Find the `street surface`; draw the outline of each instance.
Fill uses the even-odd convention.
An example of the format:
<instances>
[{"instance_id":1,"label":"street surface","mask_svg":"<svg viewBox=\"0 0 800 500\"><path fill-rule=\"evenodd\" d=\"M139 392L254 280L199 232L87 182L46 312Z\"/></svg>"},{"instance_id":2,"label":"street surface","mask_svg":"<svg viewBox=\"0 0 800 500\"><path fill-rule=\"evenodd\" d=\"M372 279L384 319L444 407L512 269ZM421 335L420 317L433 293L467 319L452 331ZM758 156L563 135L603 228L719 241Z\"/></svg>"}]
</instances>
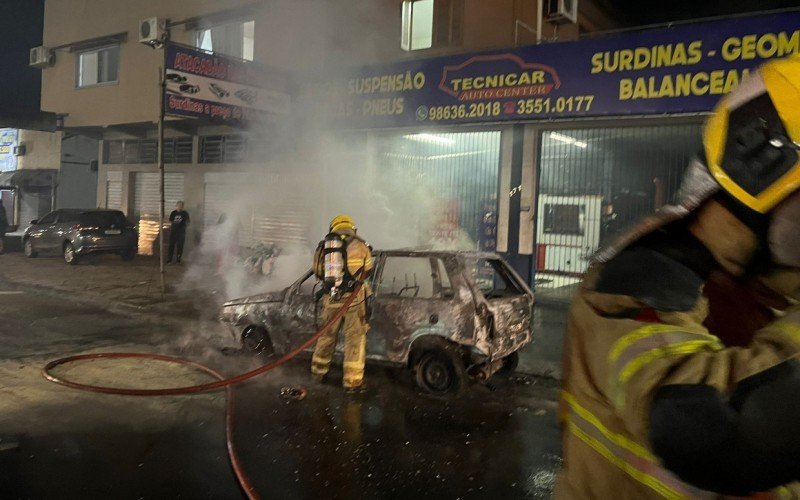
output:
<instances>
[{"instance_id":1,"label":"street surface","mask_svg":"<svg viewBox=\"0 0 800 500\"><path fill-rule=\"evenodd\" d=\"M229 376L253 368L265 360L219 352L220 327L213 322L166 316L161 312L110 312L99 300L0 280L0 477L0 489L4 498L241 498L224 449L224 392L178 397L140 398L84 393L44 381L39 370L49 360L71 354L99 351L138 351L174 354L205 363ZM549 497L561 455L555 413L555 382L523 376L494 382L494 387L474 386L464 398L452 401L431 400L416 393L406 374L382 367L367 367L368 395L359 399L345 399L337 382L342 372L334 369L327 385L315 385L307 375L307 357L236 388L236 447L257 490L265 498L371 498L382 497L497 498ZM153 362L97 361L88 364L59 367L57 372L83 382L127 387L156 388L208 381L203 375ZM280 388L301 385L310 390L305 401L282 400Z\"/></svg>"}]
</instances>

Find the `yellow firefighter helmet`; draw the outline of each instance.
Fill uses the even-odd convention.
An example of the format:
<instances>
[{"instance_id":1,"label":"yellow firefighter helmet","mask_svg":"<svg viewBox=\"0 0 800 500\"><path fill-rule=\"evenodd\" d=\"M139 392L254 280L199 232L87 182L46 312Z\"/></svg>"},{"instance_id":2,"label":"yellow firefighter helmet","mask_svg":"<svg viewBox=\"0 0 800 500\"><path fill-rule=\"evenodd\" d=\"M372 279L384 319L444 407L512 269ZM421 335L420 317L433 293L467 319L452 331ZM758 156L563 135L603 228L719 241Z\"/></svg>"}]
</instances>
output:
<instances>
[{"instance_id":1,"label":"yellow firefighter helmet","mask_svg":"<svg viewBox=\"0 0 800 500\"><path fill-rule=\"evenodd\" d=\"M800 139L800 55L784 59L771 61L761 67L736 90L721 100L704 129L704 145L707 164L711 174L723 190L746 207L763 214L768 213L790 194L800 188L800 159L798 155Z\"/></svg>"},{"instance_id":2,"label":"yellow firefighter helmet","mask_svg":"<svg viewBox=\"0 0 800 500\"><path fill-rule=\"evenodd\" d=\"M336 232L340 230L350 230L354 231L357 229L353 220L350 216L346 215L337 215L330 223L329 228L331 232Z\"/></svg>"}]
</instances>

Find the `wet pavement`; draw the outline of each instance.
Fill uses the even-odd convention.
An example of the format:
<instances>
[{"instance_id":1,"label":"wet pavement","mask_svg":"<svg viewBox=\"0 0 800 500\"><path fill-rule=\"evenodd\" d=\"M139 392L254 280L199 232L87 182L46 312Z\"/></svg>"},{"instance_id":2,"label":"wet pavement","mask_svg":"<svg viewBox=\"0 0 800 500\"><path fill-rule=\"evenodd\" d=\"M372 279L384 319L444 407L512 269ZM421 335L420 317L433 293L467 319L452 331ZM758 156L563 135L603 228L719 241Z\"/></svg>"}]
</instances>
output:
<instances>
[{"instance_id":1,"label":"wet pavement","mask_svg":"<svg viewBox=\"0 0 800 500\"><path fill-rule=\"evenodd\" d=\"M225 298L213 290L214 284L219 285L219 279L209 270L206 282L189 282L183 277L192 265L167 267L168 294L162 298L159 289L159 278L156 258L138 256L133 262L124 262L114 255L89 256L77 266L66 266L60 257L25 258L21 253L3 255L0 259L0 282L22 284L44 291L63 293L72 299L78 300L116 312L131 313L160 314L177 319L213 318ZM540 301L537 294L537 305L535 309L533 342L520 351L519 372L560 379L563 336L566 322L567 302ZM274 291L290 283L286 282L262 291Z\"/></svg>"},{"instance_id":2,"label":"wet pavement","mask_svg":"<svg viewBox=\"0 0 800 500\"><path fill-rule=\"evenodd\" d=\"M246 356L221 354L216 343L218 326L212 323L117 313L52 294L0 281L0 490L5 498L242 498L227 460L224 436L224 393L217 392L195 396L138 398L84 393L47 383L38 372L43 364L54 357L88 351L142 351L178 354L207 364L229 375L250 369L265 361ZM305 358L236 388L235 429L237 449L257 491L265 498L367 498L384 497L499 498L549 497L561 453L555 416L557 390L553 381L522 376L492 381L492 387L475 386L459 400L434 400L416 393L406 373L382 367L367 367L368 395L354 399L345 397L336 381L342 371L333 369L329 383L317 385L308 378ZM59 368L60 372L82 381L130 387L160 387L198 383L203 376L152 362L104 361ZM307 386L308 396L299 402L281 397L281 387Z\"/></svg>"}]
</instances>

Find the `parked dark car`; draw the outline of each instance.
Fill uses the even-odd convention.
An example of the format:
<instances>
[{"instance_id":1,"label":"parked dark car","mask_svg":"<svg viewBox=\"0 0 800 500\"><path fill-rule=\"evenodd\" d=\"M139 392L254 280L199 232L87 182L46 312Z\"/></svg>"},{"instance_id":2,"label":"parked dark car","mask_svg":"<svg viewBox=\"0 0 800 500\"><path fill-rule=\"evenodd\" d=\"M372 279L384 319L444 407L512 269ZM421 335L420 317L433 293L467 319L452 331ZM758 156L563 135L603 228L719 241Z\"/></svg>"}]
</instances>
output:
<instances>
[{"instance_id":1,"label":"parked dark car","mask_svg":"<svg viewBox=\"0 0 800 500\"><path fill-rule=\"evenodd\" d=\"M31 225L26 230L23 237L23 244L25 255L32 258L41 253L61 254L67 264L76 265L82 256L91 253L117 253L125 260L131 260L136 255L138 240L135 228L126 218L122 212L117 210L91 209L59 209L48 214L40 219L31 221Z\"/></svg>"},{"instance_id":2,"label":"parked dark car","mask_svg":"<svg viewBox=\"0 0 800 500\"><path fill-rule=\"evenodd\" d=\"M367 359L411 369L416 383L423 391L439 395L457 394L463 390L470 377L482 382L498 371L514 371L518 357L517 352L532 340L533 293L515 271L497 255L487 253L408 251L375 251L376 266L370 281L375 294L367 342ZM309 270L284 291L258 295L229 301L222 307L221 320L229 325L234 338L246 350L281 354L287 352L309 337L319 328L321 303L315 298L320 284ZM337 353L341 353L341 335Z\"/></svg>"}]
</instances>

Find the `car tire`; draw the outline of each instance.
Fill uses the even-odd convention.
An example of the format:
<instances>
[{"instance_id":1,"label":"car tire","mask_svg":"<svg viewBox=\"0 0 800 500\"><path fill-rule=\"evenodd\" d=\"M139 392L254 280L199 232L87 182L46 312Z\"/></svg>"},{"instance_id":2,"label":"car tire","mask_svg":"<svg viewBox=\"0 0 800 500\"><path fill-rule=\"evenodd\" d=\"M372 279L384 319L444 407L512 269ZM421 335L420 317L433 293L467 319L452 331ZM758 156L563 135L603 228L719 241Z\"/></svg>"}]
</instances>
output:
<instances>
[{"instance_id":1,"label":"car tire","mask_svg":"<svg viewBox=\"0 0 800 500\"><path fill-rule=\"evenodd\" d=\"M516 369L519 363L519 355L518 350L502 358L502 364L501 368L497 372L497 374L503 376L508 377L512 375Z\"/></svg>"},{"instance_id":2,"label":"car tire","mask_svg":"<svg viewBox=\"0 0 800 500\"><path fill-rule=\"evenodd\" d=\"M135 257L137 253L136 250L133 249L124 251L120 254L123 261L132 261Z\"/></svg>"},{"instance_id":3,"label":"car tire","mask_svg":"<svg viewBox=\"0 0 800 500\"><path fill-rule=\"evenodd\" d=\"M443 347L435 347L424 351L417 358L412 369L415 382L418 388L427 394L437 397L457 397L462 395L468 384L468 378L464 364L455 348Z\"/></svg>"},{"instance_id":4,"label":"car tire","mask_svg":"<svg viewBox=\"0 0 800 500\"><path fill-rule=\"evenodd\" d=\"M250 325L243 330L240 338L243 351L255 354L261 354L270 355L274 354L274 349L269 335L267 331L264 327L254 325Z\"/></svg>"},{"instance_id":5,"label":"car tire","mask_svg":"<svg viewBox=\"0 0 800 500\"><path fill-rule=\"evenodd\" d=\"M26 239L24 242L24 253L26 257L31 258L35 258L38 256L38 252L35 251L32 241L30 239Z\"/></svg>"},{"instance_id":6,"label":"car tire","mask_svg":"<svg viewBox=\"0 0 800 500\"><path fill-rule=\"evenodd\" d=\"M65 263L69 265L77 265L79 261L79 257L75 251L74 246L68 242L64 244L63 251L63 255Z\"/></svg>"}]
</instances>

